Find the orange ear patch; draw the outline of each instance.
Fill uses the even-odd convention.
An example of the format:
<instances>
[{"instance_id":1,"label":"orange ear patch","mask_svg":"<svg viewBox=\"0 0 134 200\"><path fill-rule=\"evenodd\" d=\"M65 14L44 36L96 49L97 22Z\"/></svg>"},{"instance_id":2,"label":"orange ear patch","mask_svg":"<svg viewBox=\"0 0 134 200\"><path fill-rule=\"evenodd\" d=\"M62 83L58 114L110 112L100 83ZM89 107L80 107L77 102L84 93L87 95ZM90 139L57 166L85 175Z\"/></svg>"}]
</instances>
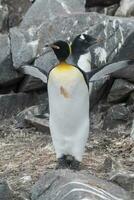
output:
<instances>
[{"instance_id":1,"label":"orange ear patch","mask_svg":"<svg viewBox=\"0 0 134 200\"><path fill-rule=\"evenodd\" d=\"M66 98L70 98L70 96L67 90L62 86L60 88L60 94L64 96Z\"/></svg>"}]
</instances>

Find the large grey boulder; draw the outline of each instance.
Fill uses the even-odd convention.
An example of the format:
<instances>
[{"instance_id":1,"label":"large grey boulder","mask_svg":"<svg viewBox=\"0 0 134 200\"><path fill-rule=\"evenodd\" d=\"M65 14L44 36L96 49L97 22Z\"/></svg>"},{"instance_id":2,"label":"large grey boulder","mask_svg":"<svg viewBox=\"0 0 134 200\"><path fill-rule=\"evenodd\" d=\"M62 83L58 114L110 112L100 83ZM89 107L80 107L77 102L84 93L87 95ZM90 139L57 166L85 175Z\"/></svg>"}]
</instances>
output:
<instances>
[{"instance_id":1,"label":"large grey boulder","mask_svg":"<svg viewBox=\"0 0 134 200\"><path fill-rule=\"evenodd\" d=\"M48 74L50 70L57 64L58 64L58 61L56 56L52 50L51 50L47 52L43 55L36 59L34 65L39 68L41 69L45 69L45 70Z\"/></svg>"},{"instance_id":2,"label":"large grey boulder","mask_svg":"<svg viewBox=\"0 0 134 200\"><path fill-rule=\"evenodd\" d=\"M21 74L17 73L15 69L14 69L12 65L12 61L10 49L10 40L8 35L6 34L0 34L0 84L1 86L5 86L10 85L17 82L18 81L19 81L22 76Z\"/></svg>"},{"instance_id":3,"label":"large grey boulder","mask_svg":"<svg viewBox=\"0 0 134 200\"><path fill-rule=\"evenodd\" d=\"M92 200L90 199L99 200L105 200L103 199L111 200L120 199L125 200L129 200L131 199L129 195L125 190L120 187L109 182L105 181L87 173L86 171L76 172L75 172L68 170L56 170L58 171L53 171L46 173L42 175L38 182L33 186L31 193L31 199L34 200L54 200L52 199L59 200L83 200Z\"/></svg>"},{"instance_id":4,"label":"large grey boulder","mask_svg":"<svg viewBox=\"0 0 134 200\"><path fill-rule=\"evenodd\" d=\"M53 20L56 16L63 15L69 15L74 12L83 12L84 10L84 1L82 0L67 0L69 1L63 0L54 0L56 1L50 0L37 0L31 7L26 14L23 19L22 24L21 22L21 27L23 27L42 26L44 22L48 21L48 23L50 19Z\"/></svg>"},{"instance_id":5,"label":"large grey boulder","mask_svg":"<svg viewBox=\"0 0 134 200\"><path fill-rule=\"evenodd\" d=\"M113 103L117 103L125 101L129 96L130 94L134 89L134 85L131 83L125 80L121 79L116 79L113 84L108 96L108 102Z\"/></svg>"},{"instance_id":6,"label":"large grey boulder","mask_svg":"<svg viewBox=\"0 0 134 200\"><path fill-rule=\"evenodd\" d=\"M15 28L10 29L11 47L12 54L13 64L16 68L21 65L32 62L36 55L37 55L37 52L39 40L38 36L35 40L35 37L31 37L26 31L22 30L18 29L20 28L15 27Z\"/></svg>"},{"instance_id":7,"label":"large grey boulder","mask_svg":"<svg viewBox=\"0 0 134 200\"><path fill-rule=\"evenodd\" d=\"M13 94L8 94L0 95L0 119L3 119L11 117L14 115L15 115L25 108L39 103L40 102L38 98L39 98L37 94L32 94L20 93L16 94L18 93L11 93Z\"/></svg>"}]
</instances>

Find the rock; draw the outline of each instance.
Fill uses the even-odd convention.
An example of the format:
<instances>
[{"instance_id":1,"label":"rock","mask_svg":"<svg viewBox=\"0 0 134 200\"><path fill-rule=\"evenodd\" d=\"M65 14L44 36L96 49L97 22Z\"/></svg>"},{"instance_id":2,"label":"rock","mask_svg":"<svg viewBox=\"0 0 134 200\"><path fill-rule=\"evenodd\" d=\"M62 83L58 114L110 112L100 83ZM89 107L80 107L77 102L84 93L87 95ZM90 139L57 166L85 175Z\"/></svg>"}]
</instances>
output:
<instances>
[{"instance_id":1,"label":"rock","mask_svg":"<svg viewBox=\"0 0 134 200\"><path fill-rule=\"evenodd\" d=\"M120 5L120 6L117 11L115 15L118 16L123 16L127 17L134 16L134 1L132 0L121 0Z\"/></svg>"},{"instance_id":2,"label":"rock","mask_svg":"<svg viewBox=\"0 0 134 200\"><path fill-rule=\"evenodd\" d=\"M0 32L4 32L4 31L8 30L8 16L9 12L8 14L8 9L7 5L1 5L0 3Z\"/></svg>"},{"instance_id":3,"label":"rock","mask_svg":"<svg viewBox=\"0 0 134 200\"><path fill-rule=\"evenodd\" d=\"M102 165L101 164L97 170L102 173L110 173L112 169L112 166L113 162L110 156L106 157Z\"/></svg>"},{"instance_id":4,"label":"rock","mask_svg":"<svg viewBox=\"0 0 134 200\"><path fill-rule=\"evenodd\" d=\"M46 112L48 112L48 102L47 97L45 98L44 96L44 102L43 104L37 105L27 108L19 113L18 114L16 117L17 123L17 127L21 127L21 128L26 126L28 124L26 123L27 119L30 120L30 118L38 117L38 118L42 116L42 118L46 118L45 117Z\"/></svg>"},{"instance_id":5,"label":"rock","mask_svg":"<svg viewBox=\"0 0 134 200\"><path fill-rule=\"evenodd\" d=\"M27 76L22 80L24 81L21 81L19 88L19 92L25 92L34 91L38 90L42 88L46 88L46 85L39 79L35 78L31 76Z\"/></svg>"},{"instance_id":6,"label":"rock","mask_svg":"<svg viewBox=\"0 0 134 200\"><path fill-rule=\"evenodd\" d=\"M108 129L106 128L111 129L112 127L112 129L116 127L121 124L123 124L131 119L132 121L131 117L132 119L132 112L130 107L128 106L125 105L127 104L116 104L118 105L114 105L108 109L107 113L104 118L103 127L104 129Z\"/></svg>"},{"instance_id":7,"label":"rock","mask_svg":"<svg viewBox=\"0 0 134 200\"><path fill-rule=\"evenodd\" d=\"M12 193L6 181L4 180L0 180L0 200L12 200Z\"/></svg>"},{"instance_id":8,"label":"rock","mask_svg":"<svg viewBox=\"0 0 134 200\"><path fill-rule=\"evenodd\" d=\"M121 172L123 171L119 172L117 172L113 175L111 176L110 180L115 183L119 185L121 187L130 192L134 195L134 173L126 171ZM133 195L132 197L134 197Z\"/></svg>"},{"instance_id":9,"label":"rock","mask_svg":"<svg viewBox=\"0 0 134 200\"><path fill-rule=\"evenodd\" d=\"M27 116L29 117L25 118L25 122L26 124L36 128L38 128L36 129L44 133L50 133L49 126L49 122L47 118L41 118L35 117L31 117Z\"/></svg>"},{"instance_id":10,"label":"rock","mask_svg":"<svg viewBox=\"0 0 134 200\"><path fill-rule=\"evenodd\" d=\"M53 171L55 170L52 171L44 174L39 180L33 187L31 193L31 199L34 200L53 200L51 199L62 200L60 199L68 200L95 199L103 199L112 200L117 199L130 200L129 194L123 189L120 187L111 183L98 178L94 176L89 174L85 171L74 172L70 170L59 170Z\"/></svg>"},{"instance_id":11,"label":"rock","mask_svg":"<svg viewBox=\"0 0 134 200\"><path fill-rule=\"evenodd\" d=\"M100 6L104 7L119 3L121 1L119 0L94 0L96 1L92 0L86 0L85 8L86 7L93 7Z\"/></svg>"},{"instance_id":12,"label":"rock","mask_svg":"<svg viewBox=\"0 0 134 200\"><path fill-rule=\"evenodd\" d=\"M111 87L113 83L113 80L112 79L108 80L107 79L107 78L102 79L104 80L100 80L94 83L93 85L91 94L90 99L90 109L92 110L95 106L96 105L97 105L100 100L106 99L106 98Z\"/></svg>"},{"instance_id":13,"label":"rock","mask_svg":"<svg viewBox=\"0 0 134 200\"><path fill-rule=\"evenodd\" d=\"M41 69L45 69L45 70L48 74L49 72L54 66L58 64L58 61L53 51L50 51L46 53L41 56L35 60L34 65L35 66ZM42 88L46 88L46 86L43 82L38 79L31 77L27 77L22 83L20 87L20 91L28 91Z\"/></svg>"},{"instance_id":14,"label":"rock","mask_svg":"<svg viewBox=\"0 0 134 200\"><path fill-rule=\"evenodd\" d=\"M116 79L113 84L108 96L107 101L111 103L118 103L122 102L128 98L130 94L134 89L134 85L132 83L125 81L127 80L120 79Z\"/></svg>"},{"instance_id":15,"label":"rock","mask_svg":"<svg viewBox=\"0 0 134 200\"><path fill-rule=\"evenodd\" d=\"M19 81L22 76L22 75L16 72L13 67L12 64L11 54L10 49L10 42L9 38L7 34L0 34L0 84L2 87L5 86L13 84Z\"/></svg>"},{"instance_id":16,"label":"rock","mask_svg":"<svg viewBox=\"0 0 134 200\"><path fill-rule=\"evenodd\" d=\"M117 54L115 56L112 61L113 62L119 61L121 60L134 59L134 53L133 55L134 47L134 39L133 41L134 35L134 31L132 31L128 36L124 42L124 43Z\"/></svg>"},{"instance_id":17,"label":"rock","mask_svg":"<svg viewBox=\"0 0 134 200\"><path fill-rule=\"evenodd\" d=\"M24 15L28 9L32 4L33 3L28 0L9 0L11 1L7 0L2 0L3 5L4 4L7 4L8 5L9 13L9 27L17 26L20 22L22 19Z\"/></svg>"},{"instance_id":18,"label":"rock","mask_svg":"<svg viewBox=\"0 0 134 200\"><path fill-rule=\"evenodd\" d=\"M35 2L28 11L24 17L22 23L21 22L21 27L23 27L40 26L40 25L42 26L44 22L49 21L49 19L53 20L56 16L63 15L67 15L76 12L83 12L84 10L84 4L83 0L67 0L69 1L63 0L54 0L56 1L50 0L45 0L45 3L44 0L37 0L39 1L35 1Z\"/></svg>"},{"instance_id":19,"label":"rock","mask_svg":"<svg viewBox=\"0 0 134 200\"><path fill-rule=\"evenodd\" d=\"M79 13L66 16L58 16L52 19L47 16L48 22L43 17L47 18L45 14L41 16L41 20L40 18L38 22L38 15L37 16L37 21L29 21L29 25L25 24L25 21L28 21L28 19L33 19L33 13L29 12L29 17L25 16L26 19L22 22L19 28L12 28L10 31L12 48L13 62L16 68L23 64L32 62L34 58L37 54L42 52L45 45L59 39L67 40L71 40L79 34L85 32L91 36L98 37L102 38L103 42L99 45L94 45L90 50L93 58L93 62L98 66L102 66L107 62L111 62L113 58L124 43L125 38L134 30L134 25L133 27L134 19L125 19L113 18L108 16L102 15L95 13L85 13L79 14ZM43 8L40 8L40 1L37 1L38 3L37 11L41 9L44 14ZM31 24L34 23L34 26ZM33 5L37 3L35 2Z\"/></svg>"},{"instance_id":20,"label":"rock","mask_svg":"<svg viewBox=\"0 0 134 200\"><path fill-rule=\"evenodd\" d=\"M31 63L36 56L37 55L37 51L39 39L30 38L29 36L29 42L27 38L26 39L27 35L24 35L24 32L15 27L15 28L10 29L11 44L11 48L13 59L13 63L15 68L16 68L21 65L25 65L27 63Z\"/></svg>"},{"instance_id":21,"label":"rock","mask_svg":"<svg viewBox=\"0 0 134 200\"><path fill-rule=\"evenodd\" d=\"M45 70L48 74L49 72L54 66L58 64L58 60L57 60L56 56L53 51L50 51L48 52L36 59L34 65L39 68L41 69L45 69Z\"/></svg>"},{"instance_id":22,"label":"rock","mask_svg":"<svg viewBox=\"0 0 134 200\"><path fill-rule=\"evenodd\" d=\"M14 94L10 94L0 95L0 119L3 119L11 117L14 115L15 115L22 110L27 107L39 103L39 102L37 94L33 94L19 93L18 94L12 93Z\"/></svg>"}]
</instances>

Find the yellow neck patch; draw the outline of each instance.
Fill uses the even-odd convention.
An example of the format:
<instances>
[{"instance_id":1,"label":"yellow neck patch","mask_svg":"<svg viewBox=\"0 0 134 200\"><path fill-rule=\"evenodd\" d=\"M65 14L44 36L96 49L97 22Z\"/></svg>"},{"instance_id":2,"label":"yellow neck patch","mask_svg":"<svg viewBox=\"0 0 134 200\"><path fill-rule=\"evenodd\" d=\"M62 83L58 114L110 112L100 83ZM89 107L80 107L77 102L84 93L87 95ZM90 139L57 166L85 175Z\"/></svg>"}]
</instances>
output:
<instances>
[{"instance_id":1,"label":"yellow neck patch","mask_svg":"<svg viewBox=\"0 0 134 200\"><path fill-rule=\"evenodd\" d=\"M59 71L67 71L72 70L73 66L64 62L61 62L60 64L56 66L56 69Z\"/></svg>"}]
</instances>

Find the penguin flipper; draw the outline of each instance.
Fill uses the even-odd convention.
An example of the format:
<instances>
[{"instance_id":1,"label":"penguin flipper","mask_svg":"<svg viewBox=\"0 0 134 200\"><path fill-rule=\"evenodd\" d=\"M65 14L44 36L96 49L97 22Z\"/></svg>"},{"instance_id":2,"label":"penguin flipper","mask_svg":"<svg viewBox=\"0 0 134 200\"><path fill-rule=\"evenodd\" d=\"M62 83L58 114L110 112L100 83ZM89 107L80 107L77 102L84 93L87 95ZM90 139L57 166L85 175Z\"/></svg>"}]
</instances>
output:
<instances>
[{"instance_id":1,"label":"penguin flipper","mask_svg":"<svg viewBox=\"0 0 134 200\"><path fill-rule=\"evenodd\" d=\"M130 60L128 60L120 61L106 65L101 68L100 68L93 70L92 71L88 73L88 78L89 82L99 81L100 80L106 77L107 77L111 76L109 75L116 71L123 69L123 68L131 66L134 67L134 59Z\"/></svg>"},{"instance_id":2,"label":"penguin flipper","mask_svg":"<svg viewBox=\"0 0 134 200\"><path fill-rule=\"evenodd\" d=\"M24 65L24 66L19 67L18 71L21 73L32 76L41 80L45 83L47 83L47 76L44 71L40 70L39 68L28 65Z\"/></svg>"}]
</instances>

